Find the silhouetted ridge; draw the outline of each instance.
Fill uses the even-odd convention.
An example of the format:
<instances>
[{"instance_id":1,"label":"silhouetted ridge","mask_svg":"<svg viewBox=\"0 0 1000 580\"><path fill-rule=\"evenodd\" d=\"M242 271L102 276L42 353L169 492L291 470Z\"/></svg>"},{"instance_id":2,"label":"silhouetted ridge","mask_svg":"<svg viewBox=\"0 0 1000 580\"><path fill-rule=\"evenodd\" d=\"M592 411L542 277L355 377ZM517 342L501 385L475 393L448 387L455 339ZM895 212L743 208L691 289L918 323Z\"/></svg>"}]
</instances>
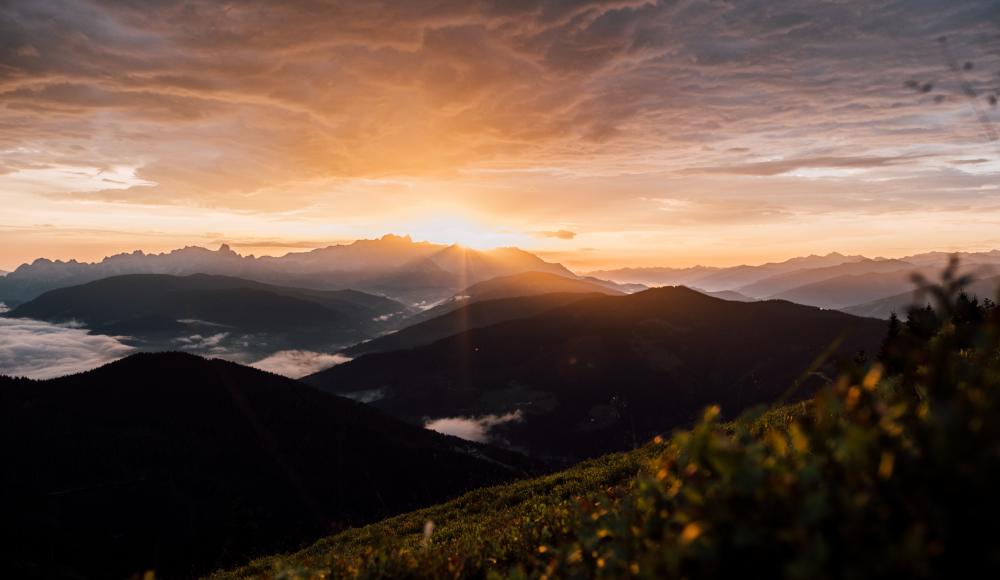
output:
<instances>
[{"instance_id":1,"label":"silhouetted ridge","mask_svg":"<svg viewBox=\"0 0 1000 580\"><path fill-rule=\"evenodd\" d=\"M10 577L124 577L153 568L160 577L187 576L257 554L294 548L333 528L367 522L441 500L468 489L509 479L530 466L522 457L406 425L370 407L312 389L294 381L232 363L177 353L138 354L85 373L41 382L0 377L0 446L3 528L0 557Z\"/></svg>"},{"instance_id":2,"label":"silhouetted ridge","mask_svg":"<svg viewBox=\"0 0 1000 580\"><path fill-rule=\"evenodd\" d=\"M305 382L340 393L377 391L384 397L371 404L414 423L437 418L521 414L522 420L503 423L492 430L496 440L548 460L573 460L628 448L652 436L693 420L706 405L718 403L730 417L750 405L769 402L786 390L817 356L842 336L846 337L824 369L829 375L835 362L851 360L861 349L873 354L885 333L883 322L781 301L736 302L717 299L684 287L662 287L624 296L589 297L534 315L473 329L415 348L366 355L305 378ZM822 380L815 375L803 388L803 394Z\"/></svg>"},{"instance_id":3,"label":"silhouetted ridge","mask_svg":"<svg viewBox=\"0 0 1000 580\"><path fill-rule=\"evenodd\" d=\"M381 352L411 348L431 343L437 340L472 329L491 325L510 320L527 317L577 301L602 295L583 293L552 293L546 294L476 301L469 304L458 305L453 309L446 309L437 316L427 317L416 317L414 319L429 318L390 334L361 343L344 350L344 354L356 357L366 353Z\"/></svg>"},{"instance_id":4,"label":"silhouetted ridge","mask_svg":"<svg viewBox=\"0 0 1000 580\"><path fill-rule=\"evenodd\" d=\"M549 272L573 278L572 273L561 265L547 262L532 254L515 248L484 250L414 241L408 236L387 235L377 240L363 240L275 257L241 256L225 245L214 251L199 247L188 247L161 254L148 254L138 251L110 256L94 263L38 259L29 264L23 264L7 276L0 278L0 300L12 304L30 300L49 290L81 284L112 276L135 274L169 274L173 275L206 274L231 276L284 286L328 290L351 288L392 297L410 304L429 304L445 299L466 286L494 277L532 271Z\"/></svg>"}]
</instances>

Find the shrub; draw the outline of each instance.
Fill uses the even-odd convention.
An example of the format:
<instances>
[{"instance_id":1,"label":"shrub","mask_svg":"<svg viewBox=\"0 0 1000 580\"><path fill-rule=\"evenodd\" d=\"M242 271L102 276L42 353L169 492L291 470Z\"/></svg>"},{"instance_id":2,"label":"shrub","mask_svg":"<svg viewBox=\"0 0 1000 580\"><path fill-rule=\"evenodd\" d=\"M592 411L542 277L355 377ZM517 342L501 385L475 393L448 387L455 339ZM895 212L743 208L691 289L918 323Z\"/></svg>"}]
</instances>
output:
<instances>
[{"instance_id":1,"label":"shrub","mask_svg":"<svg viewBox=\"0 0 1000 580\"><path fill-rule=\"evenodd\" d=\"M619 500L604 498L582 513L573 532L543 548L553 556L541 566L518 572L559 577L648 577L693 578L752 576L778 578L829 578L995 576L1000 573L1000 542L993 531L1000 513L997 485L1000 481L1000 353L996 308L965 297L959 284L937 293L938 309L913 311L905 328L893 327L881 357L893 372L885 377L883 363L872 364L865 372L845 376L815 396L808 414L792 418L786 427L758 430L749 418L725 428L717 422L718 409L709 409L697 427L674 438L653 475L640 475L636 490Z\"/></svg>"}]
</instances>

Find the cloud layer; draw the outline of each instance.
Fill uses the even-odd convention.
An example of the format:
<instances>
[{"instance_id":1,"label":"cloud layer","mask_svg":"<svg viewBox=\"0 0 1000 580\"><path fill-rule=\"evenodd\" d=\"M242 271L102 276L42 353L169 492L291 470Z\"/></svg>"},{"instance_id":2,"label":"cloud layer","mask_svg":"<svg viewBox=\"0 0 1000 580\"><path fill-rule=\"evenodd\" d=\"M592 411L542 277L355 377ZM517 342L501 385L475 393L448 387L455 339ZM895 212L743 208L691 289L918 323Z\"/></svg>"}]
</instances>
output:
<instances>
[{"instance_id":1,"label":"cloud layer","mask_svg":"<svg viewBox=\"0 0 1000 580\"><path fill-rule=\"evenodd\" d=\"M0 374L45 379L84 371L121 358L133 352L132 348L112 337L88 334L86 329L26 319L15 319L0 317Z\"/></svg>"},{"instance_id":2,"label":"cloud layer","mask_svg":"<svg viewBox=\"0 0 1000 580\"><path fill-rule=\"evenodd\" d=\"M143 219L147 231L196 222L208 207L228 215L205 217L202 232L261 235L278 246L301 239L377 235L382 231L357 232L373 221L409 224L422 213L454 208L494 217L493 227L516 229L546 248L587 247L615 240L642 248L654 233L694 223L715 227L706 240L719 239L739 223L819 222L829 230L841 215L969 213L997 212L1000 145L986 141L999 117L986 98L1000 86L1000 5L993 1L826 0L531 0L515 2L433 0L354 2L307 0L220 3L208 0L38 0L3 3L0 13L0 186L9 195L7 229L55 222L61 228L136 229L122 204L179 206L190 219ZM971 70L951 71L938 37L945 36L953 59L975 63ZM667 197L689 202L693 212L642 201ZM773 207L764 216L739 209ZM666 247L673 240L658 233L657 243Z\"/></svg>"},{"instance_id":3,"label":"cloud layer","mask_svg":"<svg viewBox=\"0 0 1000 580\"><path fill-rule=\"evenodd\" d=\"M297 379L330 367L349 361L350 357L338 354L331 354L299 350L285 350L270 355L248 365L253 367L271 372L291 378Z\"/></svg>"},{"instance_id":4,"label":"cloud layer","mask_svg":"<svg viewBox=\"0 0 1000 580\"><path fill-rule=\"evenodd\" d=\"M426 421L424 427L437 432L458 437L466 440L484 443L490 442L493 438L490 432L496 427L504 424L521 422L525 419L523 413L519 410L501 415L488 415L477 417L462 417L442 418Z\"/></svg>"}]
</instances>

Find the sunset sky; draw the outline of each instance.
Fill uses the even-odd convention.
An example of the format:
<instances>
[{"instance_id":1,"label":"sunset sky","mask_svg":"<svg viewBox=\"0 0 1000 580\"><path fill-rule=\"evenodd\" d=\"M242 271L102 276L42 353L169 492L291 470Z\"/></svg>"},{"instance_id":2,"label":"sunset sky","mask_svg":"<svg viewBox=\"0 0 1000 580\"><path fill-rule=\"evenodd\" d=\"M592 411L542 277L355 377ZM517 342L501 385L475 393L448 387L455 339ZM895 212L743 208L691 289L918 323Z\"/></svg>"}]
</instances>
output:
<instances>
[{"instance_id":1,"label":"sunset sky","mask_svg":"<svg viewBox=\"0 0 1000 580\"><path fill-rule=\"evenodd\" d=\"M744 263L834 251L894 256L929 250L1000 249L1000 110L987 97L1000 89L1000 3L995 0L685 1L348 1L1 0L0 13L0 270L40 257L93 260L114 252L229 243L242 253L277 254L389 233L480 247L516 245L579 269L619 266Z\"/></svg>"}]
</instances>

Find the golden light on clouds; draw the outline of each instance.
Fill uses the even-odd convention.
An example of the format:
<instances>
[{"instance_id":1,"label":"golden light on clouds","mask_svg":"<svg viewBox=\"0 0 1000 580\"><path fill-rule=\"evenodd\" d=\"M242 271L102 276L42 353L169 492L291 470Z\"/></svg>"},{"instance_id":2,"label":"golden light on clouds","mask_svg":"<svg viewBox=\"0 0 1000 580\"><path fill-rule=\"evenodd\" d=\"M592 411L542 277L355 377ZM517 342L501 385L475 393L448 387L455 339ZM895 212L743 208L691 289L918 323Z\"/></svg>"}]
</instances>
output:
<instances>
[{"instance_id":1,"label":"golden light on clouds","mask_svg":"<svg viewBox=\"0 0 1000 580\"><path fill-rule=\"evenodd\" d=\"M987 140L984 125L1000 121L985 97L1000 89L1000 9L995 2L815 1L422 2L267 2L38 0L5 2L0 11L0 269L39 257L90 259L137 248L153 251L226 240L245 253L276 253L392 233L477 247L516 245L579 267L751 262L830 251L894 256L921 250L1000 248L1000 146ZM961 61L975 64L961 73L979 100L972 104L941 56L941 35ZM934 85L927 93L905 86L910 79Z\"/></svg>"}]
</instances>

